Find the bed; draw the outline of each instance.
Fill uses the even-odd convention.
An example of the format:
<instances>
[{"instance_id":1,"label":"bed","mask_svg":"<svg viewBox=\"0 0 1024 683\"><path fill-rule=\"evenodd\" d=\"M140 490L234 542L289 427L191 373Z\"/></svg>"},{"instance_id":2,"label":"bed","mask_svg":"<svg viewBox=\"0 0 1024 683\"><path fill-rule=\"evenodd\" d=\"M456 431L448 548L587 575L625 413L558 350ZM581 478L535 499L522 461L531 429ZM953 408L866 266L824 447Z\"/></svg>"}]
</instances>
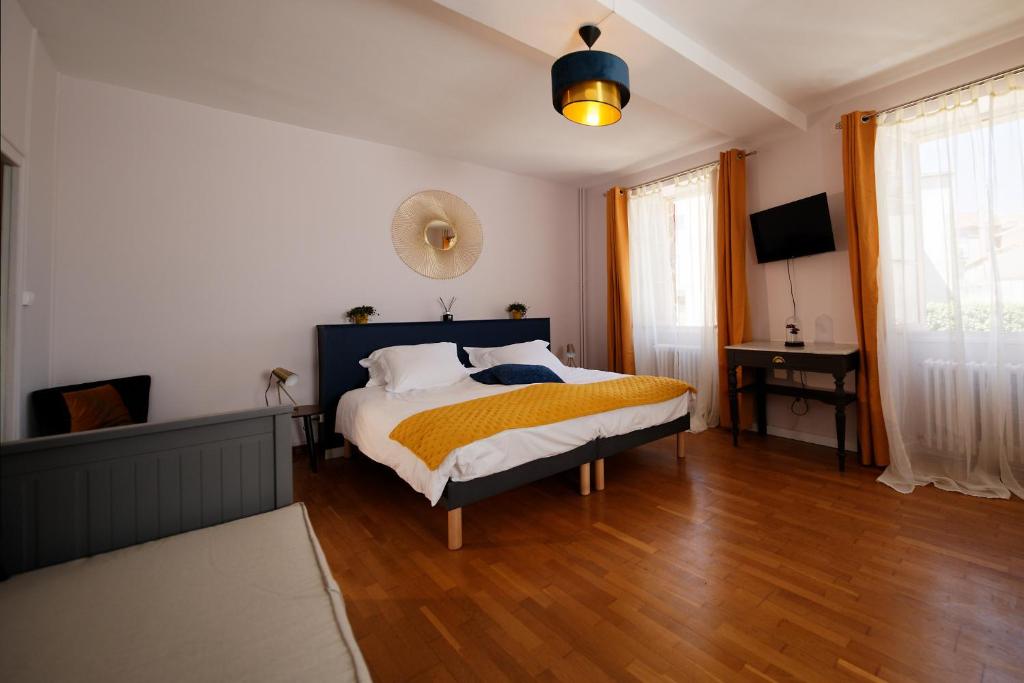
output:
<instances>
[{"instance_id":1,"label":"bed","mask_svg":"<svg viewBox=\"0 0 1024 683\"><path fill-rule=\"evenodd\" d=\"M462 546L462 507L554 474L579 468L581 495L590 494L592 469L595 490L604 489L604 460L621 451L675 434L677 456L684 457L683 433L689 428L688 397L684 395L670 404L628 408L538 428L508 431L452 452L442 465L431 473L416 456L389 438L391 428L405 417L430 408L522 387L484 387L468 379L456 385L397 399L379 387L365 388L369 374L358 362L381 347L454 341L463 364L469 365L466 347L493 347L535 340L550 341L550 321L545 318L532 319L318 326L319 401L326 420L325 436L333 447L349 442L365 455L388 466L433 504L441 504L448 510L448 547L454 551ZM565 381L573 383L599 382L619 375L572 368L563 371Z\"/></svg>"},{"instance_id":2,"label":"bed","mask_svg":"<svg viewBox=\"0 0 1024 683\"><path fill-rule=\"evenodd\" d=\"M154 681L301 680L369 681L369 675L345 615L344 606L303 505L292 503L291 407L274 407L193 419L123 427L7 443L0 455L0 487L3 498L3 569L6 579L0 582L0 680L150 680Z\"/></svg>"}]
</instances>

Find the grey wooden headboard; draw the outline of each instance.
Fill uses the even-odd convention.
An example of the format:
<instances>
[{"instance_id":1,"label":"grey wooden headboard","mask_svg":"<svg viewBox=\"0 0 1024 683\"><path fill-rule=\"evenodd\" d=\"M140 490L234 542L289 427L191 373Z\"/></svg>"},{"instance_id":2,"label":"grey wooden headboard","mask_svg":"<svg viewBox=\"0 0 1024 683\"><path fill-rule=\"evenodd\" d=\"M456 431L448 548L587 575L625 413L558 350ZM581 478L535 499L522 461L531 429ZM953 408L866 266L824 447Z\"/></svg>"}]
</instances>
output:
<instances>
[{"instance_id":1,"label":"grey wooden headboard","mask_svg":"<svg viewBox=\"0 0 1024 683\"><path fill-rule=\"evenodd\" d=\"M293 498L292 483L290 405L159 423L151 423L4 443L0 448L0 570L2 577L268 511L291 504Z\"/></svg>"}]
</instances>

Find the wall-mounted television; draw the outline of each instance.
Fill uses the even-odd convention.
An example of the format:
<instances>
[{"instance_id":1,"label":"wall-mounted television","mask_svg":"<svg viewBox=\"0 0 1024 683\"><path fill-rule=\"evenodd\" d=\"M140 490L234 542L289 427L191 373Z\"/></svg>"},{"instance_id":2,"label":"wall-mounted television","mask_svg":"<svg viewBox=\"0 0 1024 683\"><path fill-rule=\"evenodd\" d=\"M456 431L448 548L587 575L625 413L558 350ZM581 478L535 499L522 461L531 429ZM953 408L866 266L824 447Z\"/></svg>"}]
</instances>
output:
<instances>
[{"instance_id":1,"label":"wall-mounted television","mask_svg":"<svg viewBox=\"0 0 1024 683\"><path fill-rule=\"evenodd\" d=\"M822 193L752 214L750 219L758 263L763 263L833 251L835 246L826 194Z\"/></svg>"}]
</instances>

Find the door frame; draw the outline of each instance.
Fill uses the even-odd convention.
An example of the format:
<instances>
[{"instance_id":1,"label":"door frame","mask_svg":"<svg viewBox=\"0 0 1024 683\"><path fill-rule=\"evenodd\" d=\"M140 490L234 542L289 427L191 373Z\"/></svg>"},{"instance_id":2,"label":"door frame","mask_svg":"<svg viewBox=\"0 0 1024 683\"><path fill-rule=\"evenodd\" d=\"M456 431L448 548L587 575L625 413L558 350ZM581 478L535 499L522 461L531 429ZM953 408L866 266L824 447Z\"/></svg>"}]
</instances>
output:
<instances>
[{"instance_id":1,"label":"door frame","mask_svg":"<svg viewBox=\"0 0 1024 683\"><path fill-rule=\"evenodd\" d=\"M10 250L9 272L0 274L7 279L9 310L7 320L0 323L6 326L3 332L6 345L2 350L0 361L4 367L4 381L0 389L0 440L5 441L19 438L21 434L22 402L21 398L20 335L21 324L25 253L25 207L27 203L26 156L6 138L0 135L0 151L5 159L5 163L14 167L10 205Z\"/></svg>"}]
</instances>

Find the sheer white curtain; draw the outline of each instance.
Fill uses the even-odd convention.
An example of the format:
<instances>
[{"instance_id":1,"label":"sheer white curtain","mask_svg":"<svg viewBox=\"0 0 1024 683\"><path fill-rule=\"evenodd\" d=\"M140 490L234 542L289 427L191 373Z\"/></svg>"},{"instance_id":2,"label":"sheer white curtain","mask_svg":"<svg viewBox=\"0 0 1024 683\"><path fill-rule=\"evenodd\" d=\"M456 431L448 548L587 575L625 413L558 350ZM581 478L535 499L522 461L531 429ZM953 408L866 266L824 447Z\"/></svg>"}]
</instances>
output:
<instances>
[{"instance_id":1,"label":"sheer white curtain","mask_svg":"<svg viewBox=\"0 0 1024 683\"><path fill-rule=\"evenodd\" d=\"M938 99L887 114L879 121L876 148L880 257L879 365L885 421L890 443L891 464L879 480L904 493L928 482L944 489L988 497L1024 496L1024 188L1024 76L1011 74Z\"/></svg>"},{"instance_id":2,"label":"sheer white curtain","mask_svg":"<svg viewBox=\"0 0 1024 683\"><path fill-rule=\"evenodd\" d=\"M691 431L698 432L718 424L718 386L716 324L716 290L714 245L717 166L680 177L673 182L644 187L630 192L628 203L629 239L634 348L637 373L673 377L686 381L698 390L691 404Z\"/></svg>"}]
</instances>

